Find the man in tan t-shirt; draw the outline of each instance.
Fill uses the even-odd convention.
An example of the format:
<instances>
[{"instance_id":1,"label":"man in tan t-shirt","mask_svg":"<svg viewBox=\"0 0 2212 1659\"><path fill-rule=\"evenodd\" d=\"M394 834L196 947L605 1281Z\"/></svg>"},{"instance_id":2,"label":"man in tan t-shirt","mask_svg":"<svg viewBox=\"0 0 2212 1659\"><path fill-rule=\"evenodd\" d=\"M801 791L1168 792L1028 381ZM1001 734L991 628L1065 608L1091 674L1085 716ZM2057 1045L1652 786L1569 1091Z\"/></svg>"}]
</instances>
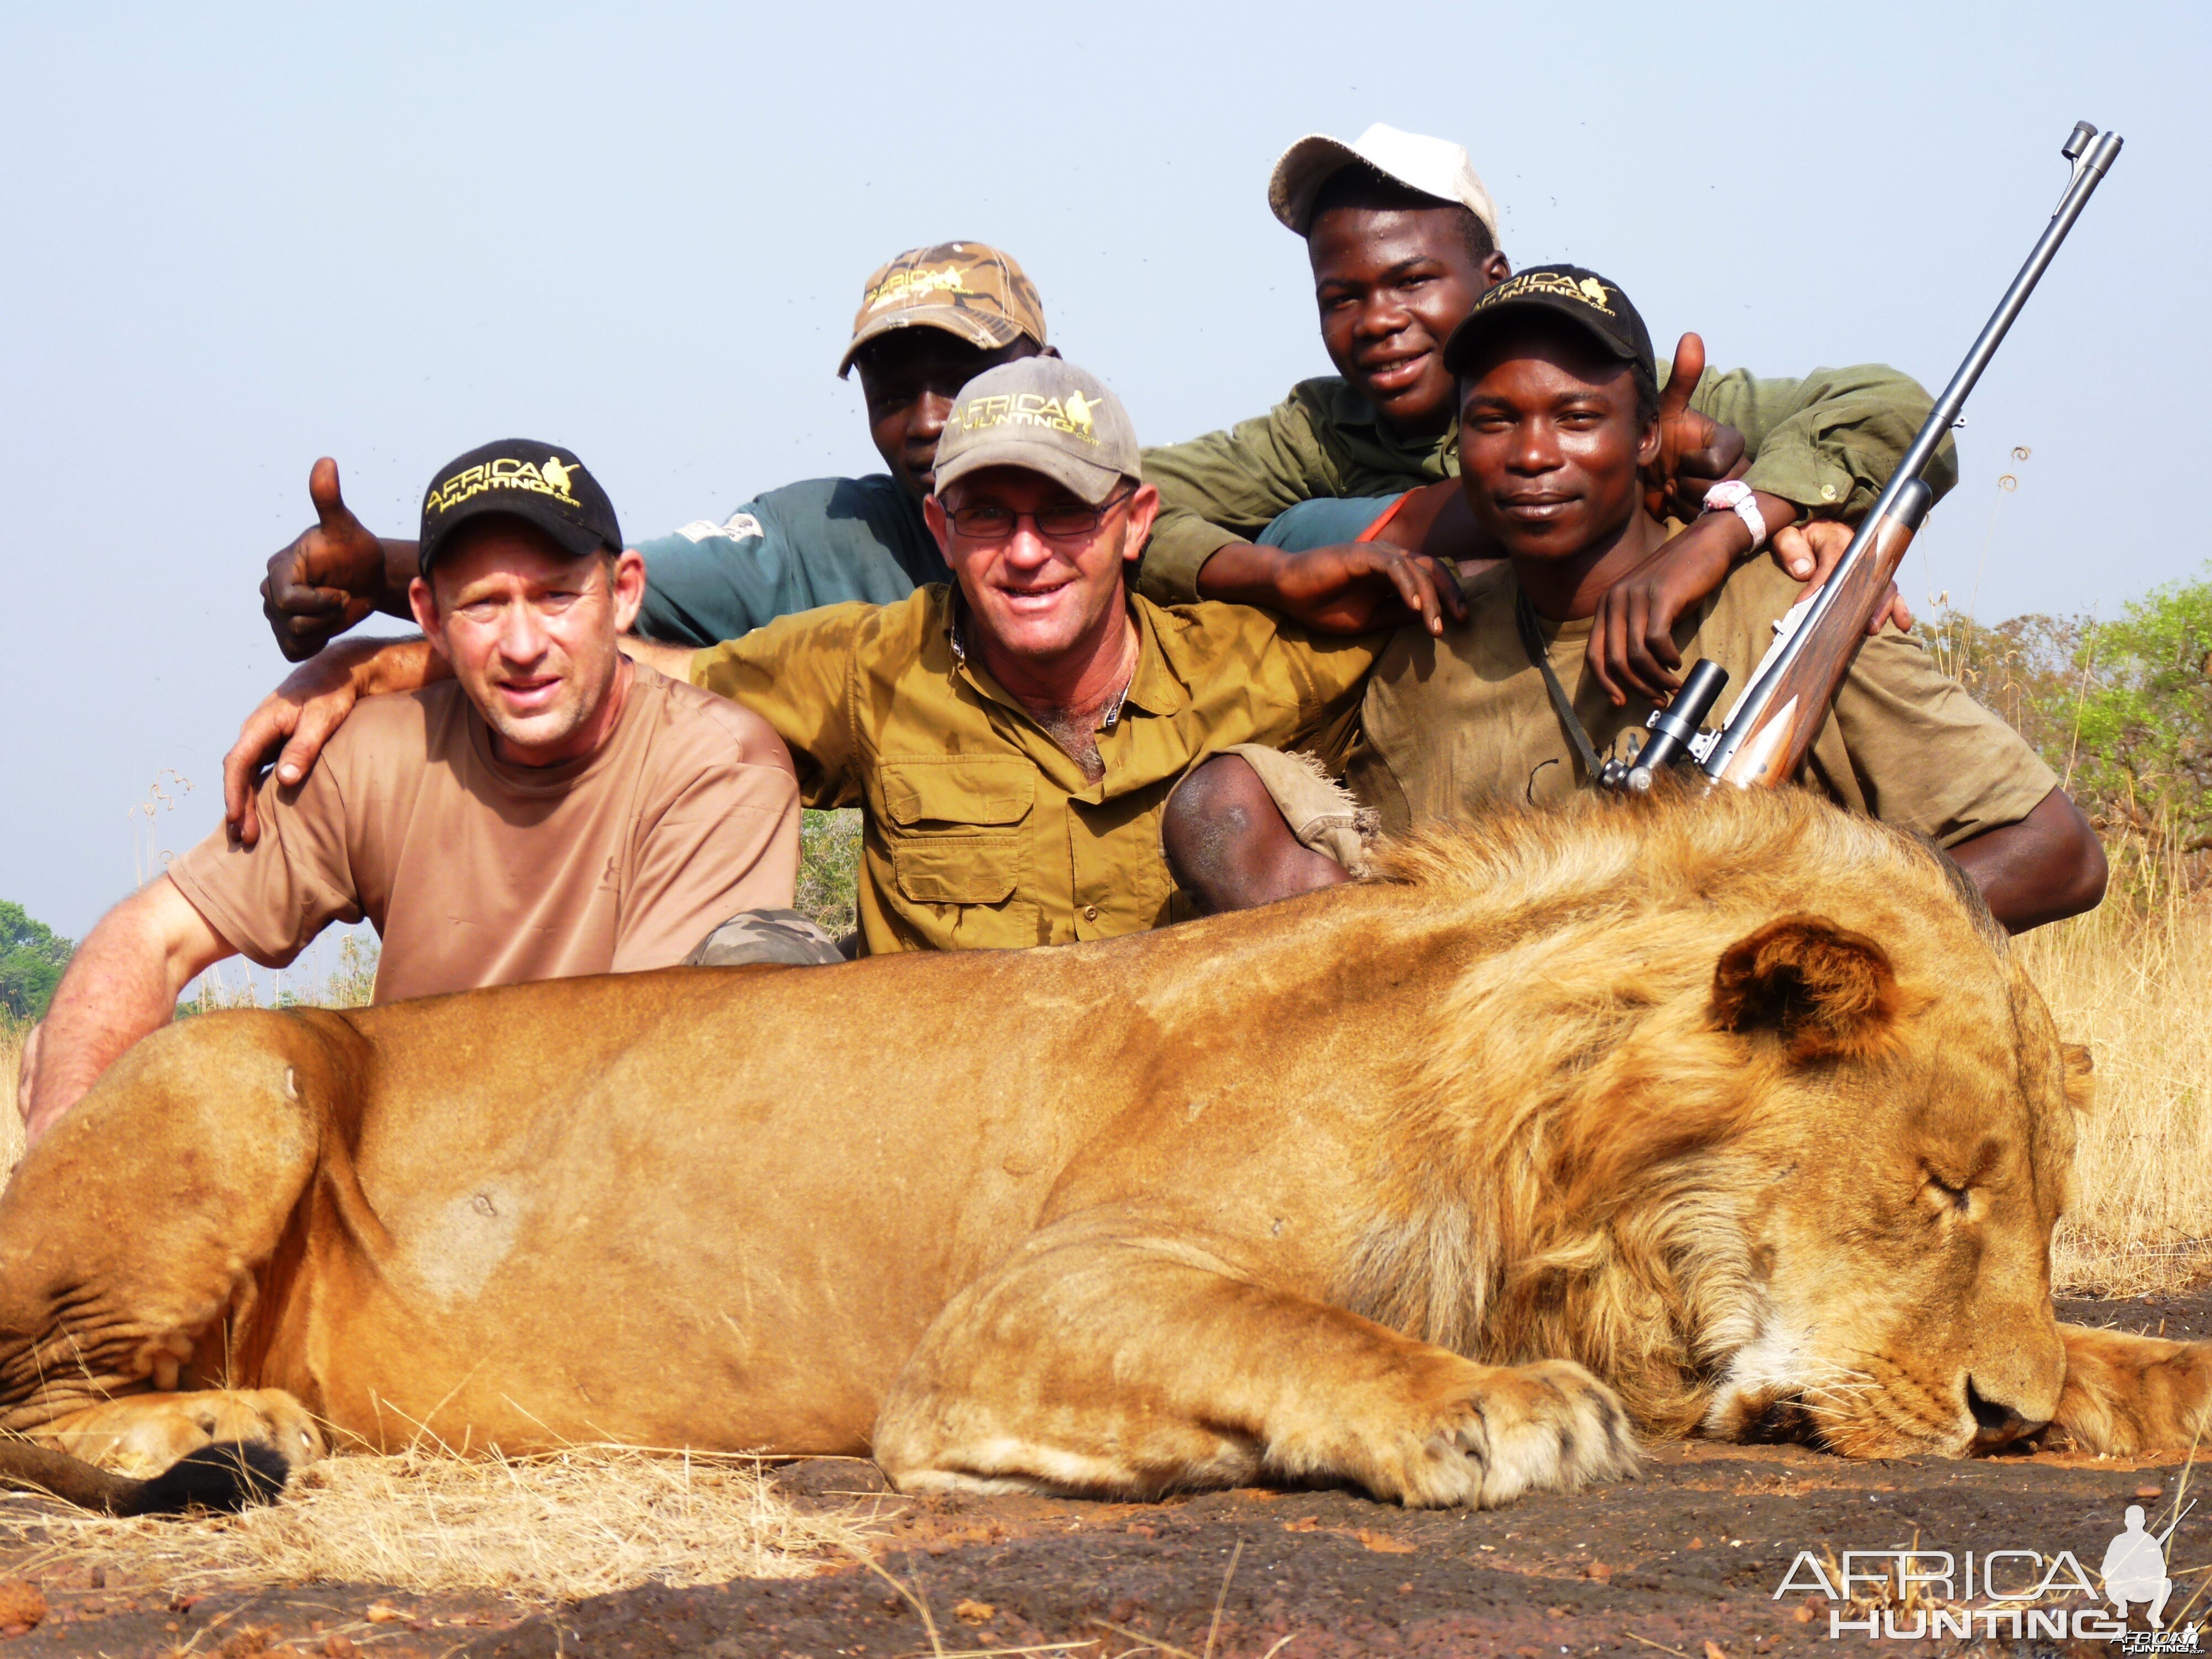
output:
<instances>
[{"instance_id":1,"label":"man in tan t-shirt","mask_svg":"<svg viewBox=\"0 0 2212 1659\"><path fill-rule=\"evenodd\" d=\"M1527 271L1487 292L1446 344L1446 362L1460 378L1461 480L1479 524L1506 559L1468 587L1468 621L1437 636L1405 628L1387 646L1370 677L1345 781L1382 829L1394 831L1498 802L1553 804L1591 783L1522 633L1533 630L1594 752L1602 756L1650 712L1648 702L1614 702L1587 665L1586 644L1602 598L1671 533L1643 510L1638 474L1656 449L1656 383L1648 334L1625 294L1591 271L1557 266ZM2106 863L2093 831L2042 761L2012 729L1934 666L1916 640L1891 632L1865 641L1798 780L1843 805L1932 837L1974 878L1999 921L2015 932L2093 907L2102 895ZM1170 805L1164 832L1180 876L1208 908L1234 908L1347 878L1310 827L1330 821L1326 787L1281 760L1257 754L1210 761ZM1801 586L1764 561L1753 561L1679 620L1673 633L1686 661L1710 656L1743 687Z\"/></svg>"},{"instance_id":2,"label":"man in tan t-shirt","mask_svg":"<svg viewBox=\"0 0 2212 1659\"><path fill-rule=\"evenodd\" d=\"M240 953L269 968L288 965L328 923L369 921L381 937L377 1002L523 981L673 965L733 914L792 904L800 822L796 780L786 746L757 714L628 660L616 642L640 609L642 559L623 549L611 502L573 453L544 444L510 440L471 452L441 471L427 495L412 605L426 635L456 677L414 691L365 699L311 775L261 784L252 846L215 833L100 921L77 951L54 998L27 1074L27 1128L35 1139L134 1042L168 1022L183 985L215 962Z\"/></svg>"}]
</instances>

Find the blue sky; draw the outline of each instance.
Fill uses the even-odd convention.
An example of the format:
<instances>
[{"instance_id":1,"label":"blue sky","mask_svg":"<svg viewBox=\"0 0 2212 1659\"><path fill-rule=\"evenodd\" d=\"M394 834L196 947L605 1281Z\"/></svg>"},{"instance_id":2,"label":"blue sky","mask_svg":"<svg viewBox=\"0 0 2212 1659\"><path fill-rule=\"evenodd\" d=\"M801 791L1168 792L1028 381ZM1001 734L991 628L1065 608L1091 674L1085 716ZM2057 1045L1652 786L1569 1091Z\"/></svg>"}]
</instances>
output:
<instances>
[{"instance_id":1,"label":"blue sky","mask_svg":"<svg viewBox=\"0 0 2212 1659\"><path fill-rule=\"evenodd\" d=\"M1117 387L1147 441L1183 437L1263 410L1298 378L1324 371L1301 246L1267 215L1263 185L1280 148L1310 130L1351 136L1376 118L1465 142L1503 209L1504 248L1520 263L1571 258L1625 283L1663 342L1694 326L1717 363L1776 374L1874 358L1943 380L2046 216L2064 178L2055 149L2077 116L2118 129L2130 144L1970 408L1962 483L1906 565L1911 596L1974 590L1980 615L2101 609L2201 568L2212 547L2180 498L2208 454L2206 162L2212 158L2212 29L2204 7L1870 4L1826 8L1126 6L957 14L939 8L469 5L10 9L1 27L0 441L15 489L0 656L9 722L0 893L75 935L134 884L132 809L166 768L195 784L154 820L157 847L181 849L216 823L219 758L241 714L283 671L253 592L265 556L307 520L305 475L317 454L339 457L348 498L371 524L404 533L431 468L487 438L519 434L572 445L611 486L627 530L647 536L793 478L873 469L854 387L831 373L866 271L901 247L963 236L1002 243L1028 266L1063 349ZM1990 531L2000 472L2018 478Z\"/></svg>"}]
</instances>

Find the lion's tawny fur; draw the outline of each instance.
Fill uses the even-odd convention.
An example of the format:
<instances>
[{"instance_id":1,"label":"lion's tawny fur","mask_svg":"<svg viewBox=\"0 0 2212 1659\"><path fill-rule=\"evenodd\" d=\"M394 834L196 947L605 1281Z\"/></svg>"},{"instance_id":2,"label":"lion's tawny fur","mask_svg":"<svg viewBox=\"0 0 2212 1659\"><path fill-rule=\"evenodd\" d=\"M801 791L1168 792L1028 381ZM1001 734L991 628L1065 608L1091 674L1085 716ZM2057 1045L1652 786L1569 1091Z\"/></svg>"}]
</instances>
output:
<instances>
[{"instance_id":1,"label":"lion's tawny fur","mask_svg":"<svg viewBox=\"0 0 2212 1659\"><path fill-rule=\"evenodd\" d=\"M348 1013L210 1015L143 1043L27 1157L0 1203L0 1425L63 1440L89 1401L148 1389L163 1357L210 1383L286 1391L341 1438L532 1448L583 1438L794 1453L874 1451L901 1485L1147 1493L1257 1479L1342 1480L1405 1503L1489 1503L1617 1474L1632 1458L1614 1393L1647 1433L1790 1431L1852 1453L1965 1452L2060 1413L2067 1343L2050 1315L2047 1244L2062 1203L2077 1085L2042 1004L1955 867L1914 839L1785 791L1501 812L1389 848L1382 876L1276 906L1099 945L775 971L682 970L534 985ZM2130 1398L2106 1346L2077 1397L2081 1431L2168 1438L2202 1417L2204 1366L2183 1352L2155 1400Z\"/></svg>"}]
</instances>

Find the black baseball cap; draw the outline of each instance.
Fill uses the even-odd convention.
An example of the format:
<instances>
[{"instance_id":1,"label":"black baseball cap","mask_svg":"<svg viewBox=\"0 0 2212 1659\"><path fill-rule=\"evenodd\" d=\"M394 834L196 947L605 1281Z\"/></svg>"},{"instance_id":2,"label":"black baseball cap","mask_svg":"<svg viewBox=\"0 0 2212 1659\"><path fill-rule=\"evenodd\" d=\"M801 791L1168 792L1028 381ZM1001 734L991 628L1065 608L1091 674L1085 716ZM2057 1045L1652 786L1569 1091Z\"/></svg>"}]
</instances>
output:
<instances>
[{"instance_id":1,"label":"black baseball cap","mask_svg":"<svg viewBox=\"0 0 2212 1659\"><path fill-rule=\"evenodd\" d=\"M1523 270L1486 291L1446 341L1442 359L1449 372L1461 374L1480 341L1508 319L1539 311L1571 321L1620 360L1640 365L1656 379L1656 362L1650 337L1642 318L1618 285L1584 268L1563 264Z\"/></svg>"},{"instance_id":2,"label":"black baseball cap","mask_svg":"<svg viewBox=\"0 0 2212 1659\"><path fill-rule=\"evenodd\" d=\"M478 517L498 514L520 518L545 532L559 546L579 557L605 550L619 553L624 545L611 501L572 451L536 441L511 439L484 445L460 456L438 471L423 499L419 534L419 569L426 578L436 554L461 525Z\"/></svg>"}]
</instances>

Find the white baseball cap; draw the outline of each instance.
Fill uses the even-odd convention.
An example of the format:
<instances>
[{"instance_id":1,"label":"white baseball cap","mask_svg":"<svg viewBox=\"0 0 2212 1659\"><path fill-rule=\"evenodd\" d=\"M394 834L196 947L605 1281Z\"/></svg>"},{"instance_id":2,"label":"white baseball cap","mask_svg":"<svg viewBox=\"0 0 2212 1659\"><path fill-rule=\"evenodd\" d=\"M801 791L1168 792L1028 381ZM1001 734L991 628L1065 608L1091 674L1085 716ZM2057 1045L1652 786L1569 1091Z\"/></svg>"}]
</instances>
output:
<instances>
[{"instance_id":1,"label":"white baseball cap","mask_svg":"<svg viewBox=\"0 0 2212 1659\"><path fill-rule=\"evenodd\" d=\"M1351 162L1362 162L1418 191L1468 209L1487 228L1494 244L1498 235L1497 209L1464 147L1439 138L1409 133L1379 123L1371 125L1352 144L1319 133L1301 137L1284 152L1273 169L1267 192L1270 206L1280 222L1303 236L1308 230L1316 198L1327 179Z\"/></svg>"}]
</instances>

